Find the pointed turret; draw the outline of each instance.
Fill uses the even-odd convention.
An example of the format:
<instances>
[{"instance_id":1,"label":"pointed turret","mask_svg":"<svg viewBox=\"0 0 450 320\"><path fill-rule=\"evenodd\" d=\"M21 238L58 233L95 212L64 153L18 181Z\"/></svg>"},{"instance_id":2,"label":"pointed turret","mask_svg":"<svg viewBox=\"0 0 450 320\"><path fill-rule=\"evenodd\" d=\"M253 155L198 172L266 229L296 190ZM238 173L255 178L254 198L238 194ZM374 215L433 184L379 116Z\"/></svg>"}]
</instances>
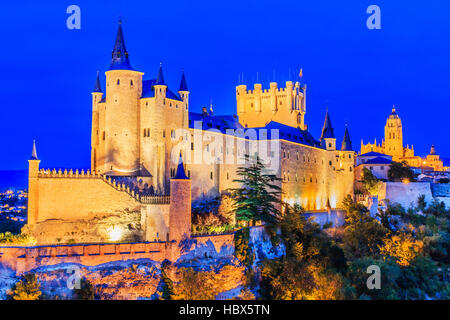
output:
<instances>
[{"instance_id":1,"label":"pointed turret","mask_svg":"<svg viewBox=\"0 0 450 320\"><path fill-rule=\"evenodd\" d=\"M115 43L112 53L112 57L111 64L109 70L133 70L130 64L128 56L128 52L125 45L122 29L122 23L119 19L119 25Z\"/></svg>"},{"instance_id":2,"label":"pointed turret","mask_svg":"<svg viewBox=\"0 0 450 320\"><path fill-rule=\"evenodd\" d=\"M97 70L97 73L95 85L93 92L94 93L102 93L101 86L99 78L99 73Z\"/></svg>"},{"instance_id":3,"label":"pointed turret","mask_svg":"<svg viewBox=\"0 0 450 320\"><path fill-rule=\"evenodd\" d=\"M184 70L183 70L181 79L180 86L178 91L181 92L187 92L189 91L187 86L187 82L186 82Z\"/></svg>"},{"instance_id":4,"label":"pointed turret","mask_svg":"<svg viewBox=\"0 0 450 320\"><path fill-rule=\"evenodd\" d=\"M182 180L189 179L186 174L185 171L182 156L180 152L180 154L179 161L176 174L174 178L172 179Z\"/></svg>"},{"instance_id":5,"label":"pointed turret","mask_svg":"<svg viewBox=\"0 0 450 320\"><path fill-rule=\"evenodd\" d=\"M335 139L334 132L331 122L328 110L327 110L324 124L320 140L326 139L329 138Z\"/></svg>"},{"instance_id":6,"label":"pointed turret","mask_svg":"<svg viewBox=\"0 0 450 320\"><path fill-rule=\"evenodd\" d=\"M162 63L160 63L160 65L159 69L158 74L155 85L165 85L163 73L162 67Z\"/></svg>"},{"instance_id":7,"label":"pointed turret","mask_svg":"<svg viewBox=\"0 0 450 320\"><path fill-rule=\"evenodd\" d=\"M352 147L352 143L350 137L347 125L346 126L343 140L342 142L341 151L353 151Z\"/></svg>"},{"instance_id":8,"label":"pointed turret","mask_svg":"<svg viewBox=\"0 0 450 320\"><path fill-rule=\"evenodd\" d=\"M35 140L33 140L33 145L31 157L28 161L28 220L28 224L32 225L36 223L38 215L38 198L39 192L38 194L39 187L38 189L39 169L40 161L37 156Z\"/></svg>"},{"instance_id":9,"label":"pointed turret","mask_svg":"<svg viewBox=\"0 0 450 320\"><path fill-rule=\"evenodd\" d=\"M326 149L327 150L336 150L336 141L333 128L331 122L328 110L327 109L324 125L322 129L322 133L320 139L321 144L322 148Z\"/></svg>"},{"instance_id":10,"label":"pointed turret","mask_svg":"<svg viewBox=\"0 0 450 320\"><path fill-rule=\"evenodd\" d=\"M35 141L34 139L33 142L32 154L30 158L30 160L38 160Z\"/></svg>"}]
</instances>

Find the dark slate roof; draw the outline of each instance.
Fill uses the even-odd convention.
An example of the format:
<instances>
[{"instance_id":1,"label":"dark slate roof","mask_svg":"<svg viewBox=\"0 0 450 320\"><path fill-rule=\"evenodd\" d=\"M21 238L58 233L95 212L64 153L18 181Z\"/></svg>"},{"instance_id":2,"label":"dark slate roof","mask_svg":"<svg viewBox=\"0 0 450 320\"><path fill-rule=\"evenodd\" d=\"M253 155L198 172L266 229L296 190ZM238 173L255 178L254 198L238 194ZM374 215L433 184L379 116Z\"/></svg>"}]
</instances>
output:
<instances>
[{"instance_id":1,"label":"dark slate roof","mask_svg":"<svg viewBox=\"0 0 450 320\"><path fill-rule=\"evenodd\" d=\"M388 157L392 158L391 156L384 154L376 152L372 152L374 151L363 154L359 155L359 157L374 157L372 156L381 157Z\"/></svg>"},{"instance_id":2,"label":"dark slate roof","mask_svg":"<svg viewBox=\"0 0 450 320\"><path fill-rule=\"evenodd\" d=\"M161 63L159 68L157 77L155 85L165 85L163 73L162 68L162 63Z\"/></svg>"},{"instance_id":3,"label":"dark slate roof","mask_svg":"<svg viewBox=\"0 0 450 320\"><path fill-rule=\"evenodd\" d=\"M344 151L353 151L352 146L352 144L348 130L348 127L346 127L342 144L341 150Z\"/></svg>"},{"instance_id":4,"label":"dark slate roof","mask_svg":"<svg viewBox=\"0 0 450 320\"><path fill-rule=\"evenodd\" d=\"M142 94L141 98L147 98L154 97L155 95L154 89L153 87L156 83L157 79L154 79L150 80L144 80L142 86ZM181 96L180 98L178 94L173 93L168 87L166 90L166 98L175 100L182 101Z\"/></svg>"},{"instance_id":5,"label":"dark slate roof","mask_svg":"<svg viewBox=\"0 0 450 320\"><path fill-rule=\"evenodd\" d=\"M186 84L185 74L183 70L182 75L182 76L180 84L179 91L188 91L187 82Z\"/></svg>"},{"instance_id":6,"label":"dark slate roof","mask_svg":"<svg viewBox=\"0 0 450 320\"><path fill-rule=\"evenodd\" d=\"M271 130L278 130L278 137L272 137L275 139L280 139L310 146L316 147L320 147L320 143L314 139L308 131L301 130L297 128L288 126L277 122L272 121L265 127L254 128L258 134L261 134L260 129L265 129L267 130L265 139L272 139ZM210 114L206 114L191 112L189 112L189 127L194 129L196 121L202 121L202 130L214 129L218 130L222 133L226 134L226 129L234 129L232 130L242 129L245 133L246 128L239 123L237 116L229 115L219 115L215 116ZM245 137L248 139L253 139L250 137ZM256 138L262 138L261 136Z\"/></svg>"},{"instance_id":7,"label":"dark slate roof","mask_svg":"<svg viewBox=\"0 0 450 320\"><path fill-rule=\"evenodd\" d=\"M99 78L99 72L97 72L97 74L95 86L93 92L97 92L102 93L101 86Z\"/></svg>"},{"instance_id":8,"label":"dark slate roof","mask_svg":"<svg viewBox=\"0 0 450 320\"><path fill-rule=\"evenodd\" d=\"M320 148L320 142L315 140L311 134L306 130L301 130L301 129L285 125L277 122L271 121L267 126L258 129L268 129L268 138L271 139L270 130L275 129L279 129L279 139L286 140L288 141Z\"/></svg>"},{"instance_id":9,"label":"dark slate roof","mask_svg":"<svg viewBox=\"0 0 450 320\"><path fill-rule=\"evenodd\" d=\"M180 153L179 161L175 177L172 179L181 179L186 180L184 179L189 179L186 174L185 171L181 154Z\"/></svg>"},{"instance_id":10,"label":"dark slate roof","mask_svg":"<svg viewBox=\"0 0 450 320\"><path fill-rule=\"evenodd\" d=\"M331 122L328 110L327 109L324 125L322 129L322 132L320 140L322 140L326 138L335 138L334 131Z\"/></svg>"},{"instance_id":11,"label":"dark slate roof","mask_svg":"<svg viewBox=\"0 0 450 320\"><path fill-rule=\"evenodd\" d=\"M374 158L362 163L363 164L391 164L392 162L392 160L387 159L383 157L377 157L375 158Z\"/></svg>"},{"instance_id":12,"label":"dark slate roof","mask_svg":"<svg viewBox=\"0 0 450 320\"><path fill-rule=\"evenodd\" d=\"M125 44L121 25L121 21L119 21L119 25L115 43L112 53L112 57L110 66L108 70L133 70L130 64Z\"/></svg>"},{"instance_id":13,"label":"dark slate roof","mask_svg":"<svg viewBox=\"0 0 450 320\"><path fill-rule=\"evenodd\" d=\"M239 123L237 116L229 115L220 115L214 116L214 115L198 113L194 112L189 112L189 127L194 129L196 121L202 121L202 129L205 130L212 129L216 129L223 133L226 133L226 129L234 129L232 130L241 129L245 128Z\"/></svg>"}]
</instances>

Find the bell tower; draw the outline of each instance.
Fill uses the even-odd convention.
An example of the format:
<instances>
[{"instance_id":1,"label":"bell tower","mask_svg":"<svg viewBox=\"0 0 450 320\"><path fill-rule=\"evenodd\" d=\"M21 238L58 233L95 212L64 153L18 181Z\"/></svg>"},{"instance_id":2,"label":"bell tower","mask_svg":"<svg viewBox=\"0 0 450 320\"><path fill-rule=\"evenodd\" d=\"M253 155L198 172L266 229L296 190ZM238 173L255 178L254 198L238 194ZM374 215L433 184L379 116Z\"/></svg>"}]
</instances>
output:
<instances>
[{"instance_id":1,"label":"bell tower","mask_svg":"<svg viewBox=\"0 0 450 320\"><path fill-rule=\"evenodd\" d=\"M404 157L403 146L402 123L400 118L396 112L395 106L393 106L392 111L387 120L385 127L385 151L387 154L392 156L394 161L398 161L400 157Z\"/></svg>"}]
</instances>

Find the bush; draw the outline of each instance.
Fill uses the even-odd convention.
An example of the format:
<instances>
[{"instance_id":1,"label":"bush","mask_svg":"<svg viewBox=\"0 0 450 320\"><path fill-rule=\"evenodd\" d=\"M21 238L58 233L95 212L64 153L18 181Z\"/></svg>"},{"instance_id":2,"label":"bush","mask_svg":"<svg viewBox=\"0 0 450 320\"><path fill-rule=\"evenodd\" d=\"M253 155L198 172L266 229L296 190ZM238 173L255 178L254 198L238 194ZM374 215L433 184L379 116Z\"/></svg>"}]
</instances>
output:
<instances>
[{"instance_id":1,"label":"bush","mask_svg":"<svg viewBox=\"0 0 450 320\"><path fill-rule=\"evenodd\" d=\"M32 237L28 235L24 234L21 234L15 235L9 232L4 232L6 233L0 233L0 244L17 245L17 244L22 245L31 245L36 244L36 240Z\"/></svg>"},{"instance_id":2,"label":"bush","mask_svg":"<svg viewBox=\"0 0 450 320\"><path fill-rule=\"evenodd\" d=\"M12 299L17 300L38 300L42 293L41 293L40 289L40 285L34 273L30 273L25 275L22 280L15 284L12 289Z\"/></svg>"}]
</instances>

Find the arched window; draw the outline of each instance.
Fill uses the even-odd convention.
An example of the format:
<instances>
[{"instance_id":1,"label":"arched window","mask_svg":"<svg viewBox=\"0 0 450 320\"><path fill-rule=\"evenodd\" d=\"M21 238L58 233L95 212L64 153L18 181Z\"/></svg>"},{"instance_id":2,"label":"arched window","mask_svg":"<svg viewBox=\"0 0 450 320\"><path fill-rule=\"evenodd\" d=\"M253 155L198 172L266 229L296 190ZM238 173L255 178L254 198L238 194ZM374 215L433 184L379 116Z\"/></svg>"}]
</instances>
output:
<instances>
[{"instance_id":1,"label":"arched window","mask_svg":"<svg viewBox=\"0 0 450 320\"><path fill-rule=\"evenodd\" d=\"M117 85L120 85L120 79L117 80Z\"/></svg>"},{"instance_id":2,"label":"arched window","mask_svg":"<svg viewBox=\"0 0 450 320\"><path fill-rule=\"evenodd\" d=\"M130 86L133 86L133 80L130 80Z\"/></svg>"}]
</instances>

